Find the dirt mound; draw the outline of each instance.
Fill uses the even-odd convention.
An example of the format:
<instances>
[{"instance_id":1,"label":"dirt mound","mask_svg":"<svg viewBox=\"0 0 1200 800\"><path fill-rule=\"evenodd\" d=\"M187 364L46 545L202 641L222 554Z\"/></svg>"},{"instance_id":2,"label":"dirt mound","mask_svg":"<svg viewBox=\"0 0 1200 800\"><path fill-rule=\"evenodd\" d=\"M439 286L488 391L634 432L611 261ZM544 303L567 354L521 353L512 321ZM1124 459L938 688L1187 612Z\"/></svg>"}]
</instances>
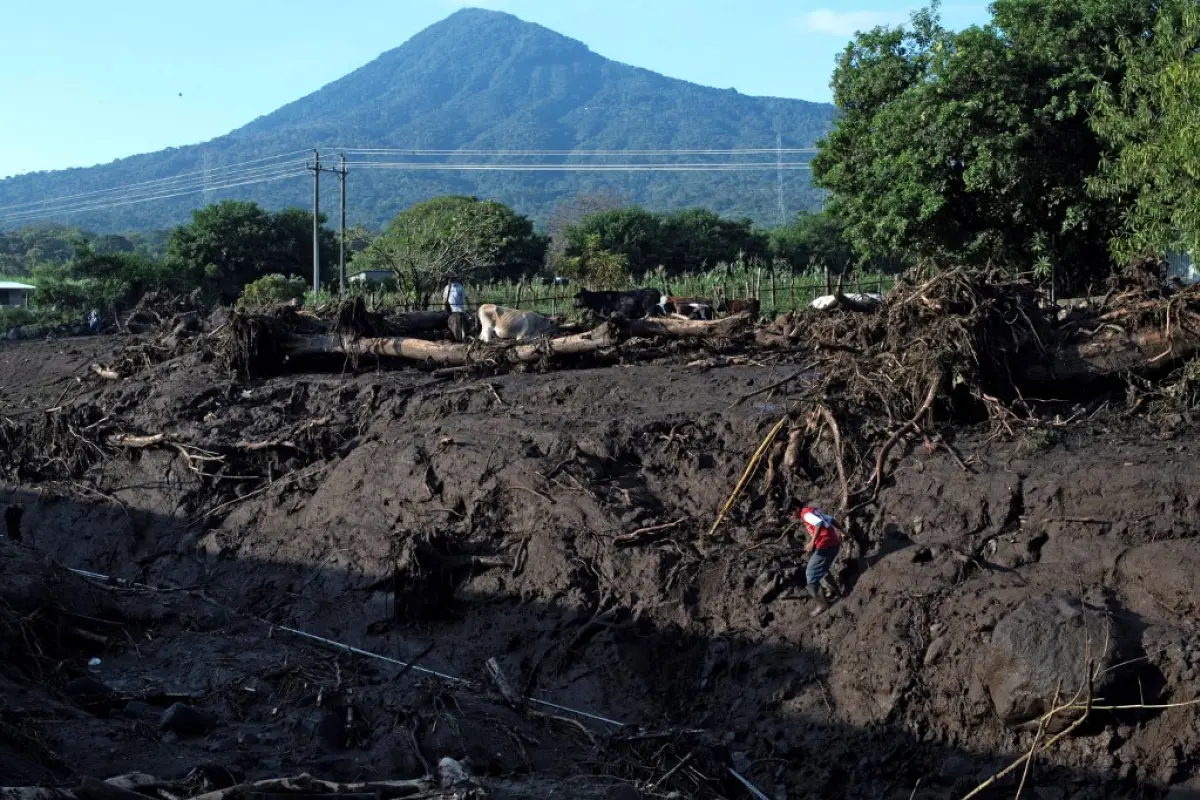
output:
<instances>
[{"instance_id":1,"label":"dirt mound","mask_svg":"<svg viewBox=\"0 0 1200 800\"><path fill-rule=\"evenodd\" d=\"M1014 391L1073 332L1027 287L950 274L903 287L878 314L818 316L764 333L730 328L720 338L616 337L609 368L552 359L525 373L499 362L454 372L388 368L388 357L278 362L269 347L247 348L270 372L230 370L221 354L269 315L202 321L146 360L92 359L119 377L104 377L42 343L15 343L3 356L57 358L75 389L48 391L49 365L10 395L46 403L34 414L0 414L5 485L0 504L22 503L22 545L3 549L126 580L102 589L68 574L59 603L94 622L52 656L63 673L12 672L19 709L56 709L53 722L31 722L3 746L39 766L16 774L31 782L139 771L178 783L195 770L227 770L239 783L305 773L343 783L436 776L441 758L457 759L491 796L748 796L743 778L769 796L960 797L1087 714L1087 721L1037 753L1028 784L1046 797L1158 797L1200 768L1200 707L1200 667L1190 549L1200 519L1193 436L1146 437L1159 412L1131 422L1121 395L1096 393L1079 412ZM849 510L855 540L835 569L844 595L822 619L808 618L799 540L782 512L795 497ZM260 344L312 335L353 342L391 332L353 308L336 321L281 310ZM195 709L198 728L162 723L173 704ZM1023 769L997 780L989 796L1011 796ZM18 662L38 650L11 634L5 641ZM69 679L91 678L90 694L62 697ZM1176 310L1190 310L1190 294L1158 297ZM174 327L120 345L164 342ZM1165 323L1154 313L1136 318L1138 331ZM1041 726L1058 693L1066 707ZM1074 703L1089 666L1098 673Z\"/></svg>"}]
</instances>

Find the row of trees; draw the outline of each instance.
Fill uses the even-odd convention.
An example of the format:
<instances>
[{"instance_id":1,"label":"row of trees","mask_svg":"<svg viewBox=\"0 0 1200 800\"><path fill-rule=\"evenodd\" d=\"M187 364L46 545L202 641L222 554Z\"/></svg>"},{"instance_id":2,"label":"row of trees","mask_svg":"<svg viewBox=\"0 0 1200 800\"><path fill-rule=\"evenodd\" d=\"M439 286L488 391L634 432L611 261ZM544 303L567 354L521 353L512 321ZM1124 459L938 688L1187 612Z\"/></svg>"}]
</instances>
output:
<instances>
[{"instance_id":1,"label":"row of trees","mask_svg":"<svg viewBox=\"0 0 1200 800\"><path fill-rule=\"evenodd\" d=\"M35 266L49 264L63 264L72 259L79 248L85 245L96 254L134 253L153 258L161 258L165 252L169 231L153 231L145 233L111 234L97 234L89 231L57 224L45 224L12 231L0 231L0 275L19 277L31 275Z\"/></svg>"},{"instance_id":2,"label":"row of trees","mask_svg":"<svg viewBox=\"0 0 1200 800\"><path fill-rule=\"evenodd\" d=\"M1012 270L1057 271L1066 285L1082 287L1132 255L1178 248L1200 251L1200 154L1197 146L1196 104L1200 97L1200 12L1194 0L994 0L991 23L953 33L940 25L936 4L911 16L911 25L862 32L843 51L831 83L840 114L813 163L815 182L830 193L827 210L861 260L901 254L942 262L1004 266Z\"/></svg>"},{"instance_id":3,"label":"row of trees","mask_svg":"<svg viewBox=\"0 0 1200 800\"><path fill-rule=\"evenodd\" d=\"M854 257L837 224L824 214L801 214L793 223L771 231L758 230L749 219L730 220L704 209L693 208L664 214L633 206L609 206L606 198L576 198L551 220L550 235L537 234L531 221L499 203L468 197L441 197L415 206L401 213L352 260L353 271L380 270L395 273L399 287L418 304L451 278L479 282L520 279L548 273L575 278L595 288L614 288L627 283L629 278L662 268L668 276L699 272L735 262L785 263L803 268L819 262L842 270Z\"/></svg>"},{"instance_id":4,"label":"row of trees","mask_svg":"<svg viewBox=\"0 0 1200 800\"><path fill-rule=\"evenodd\" d=\"M532 221L499 202L450 195L426 201L401 212L378 234L357 226L348 233L349 273L380 270L394 275L396 285L412 305L424 305L451 278L474 283L517 280L553 274L575 277L597 289L624 286L635 276L663 267L669 276L712 268L723 262L785 260L801 268L818 261L841 269L853 256L838 227L825 215L802 215L792 224L770 232L757 229L747 219L729 220L699 208L662 215L636 207L614 207L586 198L567 201L573 211L547 234L538 233ZM130 307L149 289L200 294L207 302L232 303L241 298L250 303L294 297L310 284L312 272L312 216L297 208L271 212L249 202L225 201L195 211L191 222L159 236L157 253L126 237L90 235L68 229L36 229L7 235L27 259L34 250L42 255L28 272L38 287L36 302L41 309L68 317L84 314L92 307L111 313ZM322 274L332 284L338 257L338 238L322 218L320 232Z\"/></svg>"},{"instance_id":5,"label":"row of trees","mask_svg":"<svg viewBox=\"0 0 1200 800\"><path fill-rule=\"evenodd\" d=\"M130 308L151 289L183 294L197 293L207 303L233 303L246 285L267 275L312 273L312 215L296 208L271 213L251 202L225 201L195 211L191 222L159 237L96 236L70 229L49 227L5 234L13 260L21 246L24 258L38 257L25 273L13 269L8 274L26 275L38 286L34 297L37 310L50 320L78 318L94 307L107 314ZM323 264L337 263L338 246L335 234L322 224L320 240Z\"/></svg>"}]
</instances>

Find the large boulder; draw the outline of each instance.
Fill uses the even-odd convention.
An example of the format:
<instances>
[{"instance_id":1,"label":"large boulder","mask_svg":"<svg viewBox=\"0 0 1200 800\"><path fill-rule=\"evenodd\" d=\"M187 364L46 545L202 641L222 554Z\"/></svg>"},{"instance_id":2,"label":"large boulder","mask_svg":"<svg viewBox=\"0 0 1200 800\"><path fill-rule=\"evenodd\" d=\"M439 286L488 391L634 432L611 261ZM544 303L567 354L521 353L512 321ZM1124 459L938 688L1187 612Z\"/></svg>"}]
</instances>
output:
<instances>
[{"instance_id":1,"label":"large boulder","mask_svg":"<svg viewBox=\"0 0 1200 800\"><path fill-rule=\"evenodd\" d=\"M1010 728L1036 726L1040 717L1051 710L1056 691L1061 690L1061 702L1068 702L1087 686L1089 661L1099 673L1093 691L1098 694L1113 680L1113 672L1106 672L1117 660L1117 638L1111 618L1104 610L1088 606L1076 599L1058 596L1027 600L1003 617L995 626L983 664L982 677L999 718ZM1058 727L1078 714L1067 714L1056 719Z\"/></svg>"}]
</instances>

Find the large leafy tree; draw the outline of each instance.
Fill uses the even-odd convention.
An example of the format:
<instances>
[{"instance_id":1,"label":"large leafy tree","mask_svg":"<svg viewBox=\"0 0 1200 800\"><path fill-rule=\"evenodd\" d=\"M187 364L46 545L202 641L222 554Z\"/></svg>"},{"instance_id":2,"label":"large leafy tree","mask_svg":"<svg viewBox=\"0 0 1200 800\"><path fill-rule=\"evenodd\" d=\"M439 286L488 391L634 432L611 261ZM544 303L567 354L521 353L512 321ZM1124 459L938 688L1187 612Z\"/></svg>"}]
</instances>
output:
<instances>
[{"instance_id":1,"label":"large leafy tree","mask_svg":"<svg viewBox=\"0 0 1200 800\"><path fill-rule=\"evenodd\" d=\"M628 206L587 215L565 229L566 246L565 255L569 258L579 257L590 249L623 256L631 272L644 273L662 267L671 275L714 268L718 263L731 263L740 258L746 260L765 259L770 251L768 235L755 229L751 220L744 218L734 220L723 218L710 210L698 208L683 209L669 214L652 212L638 206Z\"/></svg>"},{"instance_id":2,"label":"large leafy tree","mask_svg":"<svg viewBox=\"0 0 1200 800\"><path fill-rule=\"evenodd\" d=\"M567 237L571 227L577 225L585 218L591 215L621 207L623 203L617 195L601 191L593 192L581 192L576 193L573 197L559 201L548 217L545 228L550 240L547 255L548 266L554 267L565 255L569 243Z\"/></svg>"},{"instance_id":3,"label":"large leafy tree","mask_svg":"<svg viewBox=\"0 0 1200 800\"><path fill-rule=\"evenodd\" d=\"M180 280L202 288L214 299L227 303L235 301L245 285L267 275L277 273L298 274L307 277L312 275L312 214L295 208L272 213L254 203L230 200L214 204L193 212L191 223L173 230L168 241L167 256L169 265L180 273ZM335 234L324 226L325 218L322 214L319 243L323 278L332 279L338 255Z\"/></svg>"},{"instance_id":4,"label":"large leafy tree","mask_svg":"<svg viewBox=\"0 0 1200 800\"><path fill-rule=\"evenodd\" d=\"M617 254L623 257L630 271L643 272L664 264L667 257L663 244L661 215L647 210L639 206L627 206L605 210L585 216L576 223L567 226L565 233L566 242L565 255L569 258L579 257L589 249Z\"/></svg>"},{"instance_id":5,"label":"large leafy tree","mask_svg":"<svg viewBox=\"0 0 1200 800\"><path fill-rule=\"evenodd\" d=\"M627 288L631 282L627 266L627 258L622 254L603 251L598 234L590 234L583 250L578 256L567 256L560 260L560 271L563 276L570 278L590 290L619 290Z\"/></svg>"},{"instance_id":6,"label":"large leafy tree","mask_svg":"<svg viewBox=\"0 0 1200 800\"><path fill-rule=\"evenodd\" d=\"M398 285L416 306L428 306L432 294L452 278L464 281L510 280L533 275L543 266L547 244L547 239L535 232L531 221L499 203L460 196L446 196L420 203L398 214L380 235L353 258L353 270L391 270L396 276Z\"/></svg>"},{"instance_id":7,"label":"large leafy tree","mask_svg":"<svg viewBox=\"0 0 1200 800\"><path fill-rule=\"evenodd\" d=\"M861 33L841 55L832 82L840 116L813 163L815 181L831 193L829 208L862 259L901 254L950 262L997 265L1020 270L1056 265L1068 282L1080 283L1111 266L1104 244L1120 220L1117 202L1087 193L1087 181L1097 170L1105 148L1089 125L1094 86L1121 69L1105 55L1128 32L1144 31L1154 17L1150 0L995 0L992 23L955 33L940 26L936 4L913 15L910 25Z\"/></svg>"},{"instance_id":8,"label":"large leafy tree","mask_svg":"<svg viewBox=\"0 0 1200 800\"><path fill-rule=\"evenodd\" d=\"M770 232L770 245L772 255L793 267L802 269L818 265L827 266L839 272L845 271L855 260L855 256L841 226L826 212L813 213L801 213L789 224L776 228Z\"/></svg>"},{"instance_id":9,"label":"large leafy tree","mask_svg":"<svg viewBox=\"0 0 1200 800\"><path fill-rule=\"evenodd\" d=\"M740 259L747 261L766 259L769 253L769 238L766 233L755 229L749 218L727 219L707 209L691 208L665 215L661 223L662 248L668 273L675 274L700 271L723 262L728 264Z\"/></svg>"},{"instance_id":10,"label":"large leafy tree","mask_svg":"<svg viewBox=\"0 0 1200 800\"><path fill-rule=\"evenodd\" d=\"M1116 153L1089 182L1096 195L1108 199L1128 198L1127 213L1111 245L1115 256L1122 259L1146 252L1160 253L1171 248L1187 249L1200 255L1200 7L1192 0L1163 0L1151 35L1123 38L1111 59L1125 70L1121 81L1101 83L1096 90L1097 109L1092 119L1095 130Z\"/></svg>"}]
</instances>

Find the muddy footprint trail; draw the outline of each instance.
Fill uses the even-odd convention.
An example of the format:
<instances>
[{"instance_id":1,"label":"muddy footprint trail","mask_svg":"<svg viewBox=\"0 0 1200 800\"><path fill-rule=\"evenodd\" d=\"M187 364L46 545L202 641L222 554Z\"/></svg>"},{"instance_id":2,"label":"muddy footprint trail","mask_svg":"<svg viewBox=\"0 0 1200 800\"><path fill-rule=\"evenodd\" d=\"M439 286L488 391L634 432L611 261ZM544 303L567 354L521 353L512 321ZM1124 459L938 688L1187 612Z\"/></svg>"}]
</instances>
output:
<instances>
[{"instance_id":1,"label":"muddy footprint trail","mask_svg":"<svg viewBox=\"0 0 1200 800\"><path fill-rule=\"evenodd\" d=\"M1200 480L1189 411L1168 427L1103 401L1062 403L1033 421L940 411L940 423L919 415L929 373L896 373L897 392L835 404L837 365L813 366L813 350L766 348L763 338L792 336L783 322L735 355L722 345L568 369L478 370L446 374L374 363L322 362L273 376L234 373L203 343L128 362L128 340L8 343L0 438L7 456L0 506L22 506L18 541L0 539L6 581L0 582L0 785L61 787L62 797L91 797L85 778L112 779L136 797L243 796L253 782L304 774L397 797L965 797L1034 749L1029 775L1019 763L974 796L1063 797L1189 797L1200 757L1200 633L1198 619ZM844 596L815 620L803 589L803 541L786 520L789 497L836 509L846 493L857 507L837 577ZM714 535L709 530L770 428L800 400L814 371L824 399L781 434ZM438 785L442 759L454 759L470 776L461 786ZM878 445L915 415L921 422L898 435L876 483ZM93 372L90 362L119 365L117 380Z\"/></svg>"}]
</instances>

